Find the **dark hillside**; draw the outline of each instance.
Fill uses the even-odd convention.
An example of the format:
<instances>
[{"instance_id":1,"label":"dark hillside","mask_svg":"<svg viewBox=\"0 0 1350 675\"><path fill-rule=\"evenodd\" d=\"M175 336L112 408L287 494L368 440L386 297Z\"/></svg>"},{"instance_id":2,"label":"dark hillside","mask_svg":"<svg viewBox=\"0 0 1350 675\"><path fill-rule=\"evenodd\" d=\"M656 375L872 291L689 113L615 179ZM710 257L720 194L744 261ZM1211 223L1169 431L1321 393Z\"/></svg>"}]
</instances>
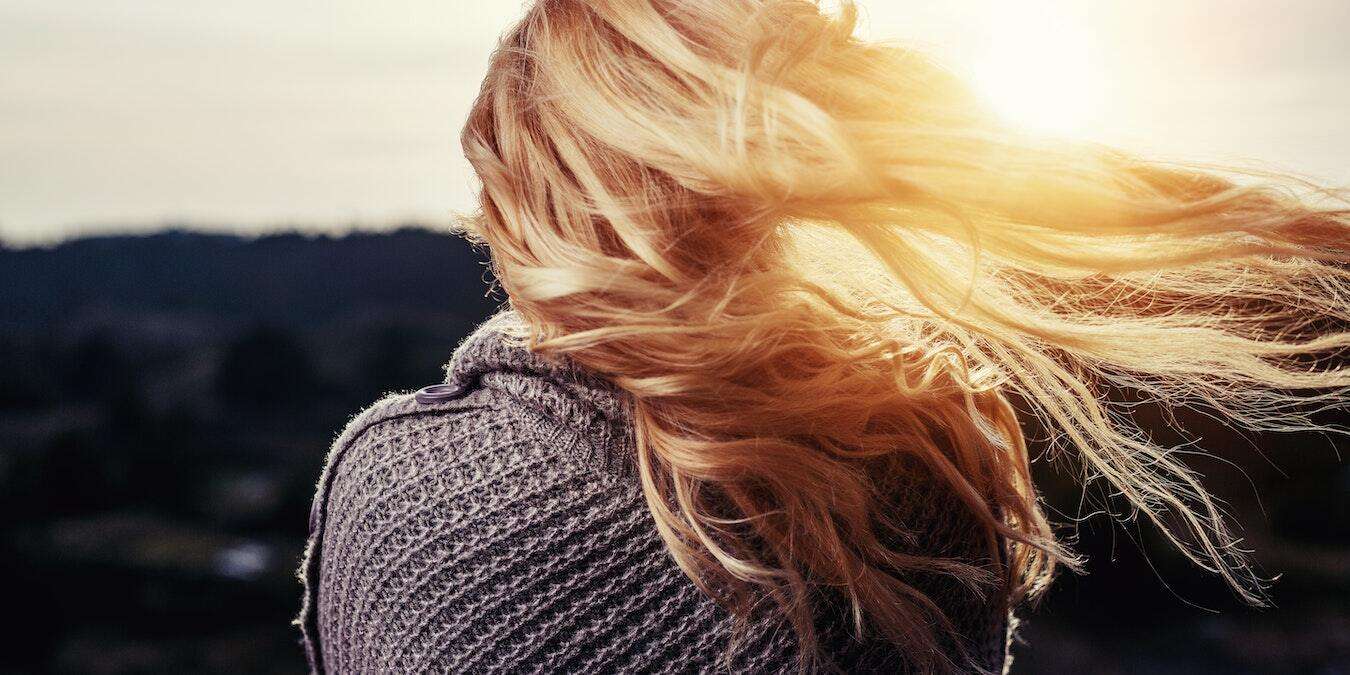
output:
<instances>
[{"instance_id":1,"label":"dark hillside","mask_svg":"<svg viewBox=\"0 0 1350 675\"><path fill-rule=\"evenodd\" d=\"M311 325L339 315L373 309L384 311L431 310L477 314L490 305L483 301L485 270L481 257L461 239L420 229L408 228L387 234L356 234L339 238L285 234L252 239L176 231L144 236L104 237L76 240L52 248L0 250L0 316L7 327L19 329L57 325L87 312L150 313L181 312L296 327Z\"/></svg>"},{"instance_id":2,"label":"dark hillside","mask_svg":"<svg viewBox=\"0 0 1350 675\"><path fill-rule=\"evenodd\" d=\"M77 240L48 249L0 250L0 561L14 575L7 605L25 618L0 663L0 670L79 672L295 672L304 665L288 621L299 599L294 575L314 480L328 444L350 415L385 392L436 382L459 339L498 304L487 296L485 259L459 238L410 228L386 234L357 234L340 238L281 235L253 239L182 232Z\"/></svg>"}]
</instances>

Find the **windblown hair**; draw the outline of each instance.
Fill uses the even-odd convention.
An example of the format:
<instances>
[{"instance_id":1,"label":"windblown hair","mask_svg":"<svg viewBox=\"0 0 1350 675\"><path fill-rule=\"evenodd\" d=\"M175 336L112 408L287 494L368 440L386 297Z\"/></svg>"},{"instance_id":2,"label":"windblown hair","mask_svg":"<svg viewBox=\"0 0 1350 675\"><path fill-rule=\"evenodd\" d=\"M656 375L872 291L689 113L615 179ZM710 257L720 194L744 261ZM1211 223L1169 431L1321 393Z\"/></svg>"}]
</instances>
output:
<instances>
[{"instance_id":1,"label":"windblown hair","mask_svg":"<svg viewBox=\"0 0 1350 675\"><path fill-rule=\"evenodd\" d=\"M949 624L936 603L904 581L913 570L949 574L1007 607L1043 589L1057 565L1080 563L1055 537L1032 483L1023 422L1051 430L1050 457L1074 459L1084 482L1102 480L1139 515L1156 524L1194 562L1224 577L1246 600L1260 602L1264 587L1215 502L1175 449L1156 444L1132 421L1121 391L1171 407L1196 407L1253 430L1316 429L1310 410L1344 405L1350 373L1339 361L1350 339L1346 200L1272 176L1254 177L1145 161L1108 148L1028 137L1000 125L956 79L913 50L858 40L851 3L832 14L805 0L537 0L497 49L461 140L482 185L480 209L463 228L490 248L496 276L530 326L532 349L568 355L632 394L639 478L660 534L680 567L706 591L742 617L766 597L799 636L805 667L822 666L815 616L821 587L841 593L856 630L891 641L927 672L969 667L936 647ZM888 544L914 534L887 510L888 493L916 476L956 495L986 535L984 560L904 554Z\"/></svg>"}]
</instances>

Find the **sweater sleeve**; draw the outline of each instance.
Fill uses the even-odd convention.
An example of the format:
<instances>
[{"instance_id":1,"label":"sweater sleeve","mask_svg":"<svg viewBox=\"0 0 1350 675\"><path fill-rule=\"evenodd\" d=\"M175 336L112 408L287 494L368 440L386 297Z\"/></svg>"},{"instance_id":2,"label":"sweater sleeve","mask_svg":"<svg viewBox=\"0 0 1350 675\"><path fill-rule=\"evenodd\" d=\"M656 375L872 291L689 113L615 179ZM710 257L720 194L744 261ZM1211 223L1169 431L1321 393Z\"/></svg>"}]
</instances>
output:
<instances>
[{"instance_id":1,"label":"sweater sleeve","mask_svg":"<svg viewBox=\"0 0 1350 675\"><path fill-rule=\"evenodd\" d=\"M726 646L731 624L724 612L696 589L667 555L636 485L595 470L576 446L585 441L514 410L407 412L355 429L329 459L327 486L320 486L321 525L311 544L308 585L312 587L312 620L306 634L314 670L330 672L631 672L712 671ZM734 662L757 673L791 670L794 654L781 632L765 632L744 642Z\"/></svg>"}]
</instances>

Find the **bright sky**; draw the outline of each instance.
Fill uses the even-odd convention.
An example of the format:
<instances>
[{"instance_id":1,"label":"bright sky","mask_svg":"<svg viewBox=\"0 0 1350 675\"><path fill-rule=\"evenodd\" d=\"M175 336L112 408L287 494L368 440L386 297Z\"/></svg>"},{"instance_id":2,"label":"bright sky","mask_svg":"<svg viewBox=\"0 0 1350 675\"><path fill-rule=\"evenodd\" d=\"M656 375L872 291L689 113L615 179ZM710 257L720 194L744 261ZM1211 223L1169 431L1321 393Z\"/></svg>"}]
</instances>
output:
<instances>
[{"instance_id":1,"label":"bright sky","mask_svg":"<svg viewBox=\"0 0 1350 675\"><path fill-rule=\"evenodd\" d=\"M0 238L16 243L41 243L89 232L145 230L179 222L249 232L385 227L410 218L436 224L472 205L471 180L455 139L496 37L522 11L518 0L62 0L0 0ZM1263 163L1341 184L1350 183L1350 3L1345 0L1028 0L861 0L868 37L903 39L927 47L972 79L995 106L1013 119L1048 132L1090 137L1170 157Z\"/></svg>"}]
</instances>

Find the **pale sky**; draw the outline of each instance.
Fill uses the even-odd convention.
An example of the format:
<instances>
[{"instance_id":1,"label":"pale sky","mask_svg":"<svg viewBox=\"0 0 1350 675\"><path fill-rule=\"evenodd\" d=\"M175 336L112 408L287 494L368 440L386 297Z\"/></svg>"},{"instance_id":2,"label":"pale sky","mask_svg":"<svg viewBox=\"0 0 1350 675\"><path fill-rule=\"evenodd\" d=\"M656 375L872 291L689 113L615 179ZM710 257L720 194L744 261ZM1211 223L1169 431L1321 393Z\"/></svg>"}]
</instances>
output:
<instances>
[{"instance_id":1,"label":"pale sky","mask_svg":"<svg viewBox=\"0 0 1350 675\"><path fill-rule=\"evenodd\" d=\"M85 233L148 230L175 223L254 233L279 229L328 230L387 227L406 220L445 224L451 211L472 208L472 181L456 138L497 36L522 11L519 0L121 0L0 0L0 237L11 243L46 243ZM1049 132L1092 138L1171 158L1261 163L1343 185L1350 181L1350 0L861 0L865 36L917 42L951 64L1010 117Z\"/></svg>"}]
</instances>

